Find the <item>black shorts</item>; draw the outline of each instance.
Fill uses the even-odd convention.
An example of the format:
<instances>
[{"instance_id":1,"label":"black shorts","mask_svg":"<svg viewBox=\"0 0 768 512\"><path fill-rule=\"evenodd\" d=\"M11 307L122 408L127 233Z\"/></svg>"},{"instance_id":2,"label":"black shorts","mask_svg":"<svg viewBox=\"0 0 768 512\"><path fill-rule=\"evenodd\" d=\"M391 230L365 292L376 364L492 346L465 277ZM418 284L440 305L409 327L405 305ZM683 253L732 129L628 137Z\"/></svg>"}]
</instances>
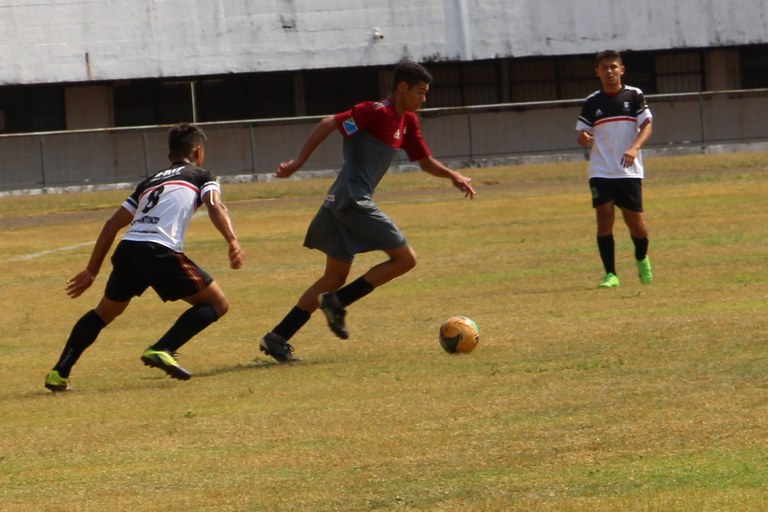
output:
<instances>
[{"instance_id":1,"label":"black shorts","mask_svg":"<svg viewBox=\"0 0 768 512\"><path fill-rule=\"evenodd\" d=\"M592 198L592 206L596 207L609 202L614 202L616 206L634 212L643 212L642 195L642 179L638 178L591 178L589 182Z\"/></svg>"},{"instance_id":2,"label":"black shorts","mask_svg":"<svg viewBox=\"0 0 768 512\"><path fill-rule=\"evenodd\" d=\"M150 285L163 301L174 301L194 294L203 290L213 282L212 277L183 254L156 243L129 241L123 240L117 246L111 259L113 268L108 280L105 291L106 298L119 302L125 302L136 296L140 296Z\"/></svg>"},{"instance_id":3,"label":"black shorts","mask_svg":"<svg viewBox=\"0 0 768 512\"><path fill-rule=\"evenodd\" d=\"M375 206L367 207L354 205L337 210L322 206L311 222L305 237L304 246L308 248L320 250L330 257L349 263L353 261L355 254L376 250L386 250L398 248L406 244L405 238L390 218Z\"/></svg>"}]
</instances>

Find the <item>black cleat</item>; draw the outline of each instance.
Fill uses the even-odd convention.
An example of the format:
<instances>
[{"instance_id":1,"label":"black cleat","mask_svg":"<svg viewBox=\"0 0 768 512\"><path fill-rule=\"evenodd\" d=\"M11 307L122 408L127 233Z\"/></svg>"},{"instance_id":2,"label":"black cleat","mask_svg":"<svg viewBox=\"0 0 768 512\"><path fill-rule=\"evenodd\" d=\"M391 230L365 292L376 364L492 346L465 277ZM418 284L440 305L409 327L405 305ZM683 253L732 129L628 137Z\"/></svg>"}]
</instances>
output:
<instances>
[{"instance_id":1,"label":"black cleat","mask_svg":"<svg viewBox=\"0 0 768 512\"><path fill-rule=\"evenodd\" d=\"M338 338L345 340L349 338L349 334L346 328L345 323L346 310L339 301L334 292L327 292L319 296L319 306L325 315L330 329Z\"/></svg>"},{"instance_id":2,"label":"black cleat","mask_svg":"<svg viewBox=\"0 0 768 512\"><path fill-rule=\"evenodd\" d=\"M280 363L288 363L301 361L301 359L293 354L293 347L285 340L280 336L269 331L262 339L259 346L260 351L269 356L270 356Z\"/></svg>"}]
</instances>

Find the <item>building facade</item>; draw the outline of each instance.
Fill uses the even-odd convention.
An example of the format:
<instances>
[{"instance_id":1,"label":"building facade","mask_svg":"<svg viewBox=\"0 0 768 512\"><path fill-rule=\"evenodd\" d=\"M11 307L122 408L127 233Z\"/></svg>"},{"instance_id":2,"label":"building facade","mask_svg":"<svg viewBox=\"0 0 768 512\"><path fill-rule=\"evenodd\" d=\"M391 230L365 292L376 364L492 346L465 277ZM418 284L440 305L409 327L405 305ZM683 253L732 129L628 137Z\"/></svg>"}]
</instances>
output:
<instances>
[{"instance_id":1,"label":"building facade","mask_svg":"<svg viewBox=\"0 0 768 512\"><path fill-rule=\"evenodd\" d=\"M390 0L141 0L129 3L93 0L0 1L0 25L5 39L0 48L0 134L166 124L182 120L205 122L318 115L334 112L360 100L387 95L390 67L405 56L428 64L436 79L428 99L430 107L459 106L581 98L597 87L591 61L595 52L610 47L624 52L629 82L652 94L768 87L768 7L763 0L687 0L663 1L597 0L537 2L518 0L424 0L417 2Z\"/></svg>"}]
</instances>

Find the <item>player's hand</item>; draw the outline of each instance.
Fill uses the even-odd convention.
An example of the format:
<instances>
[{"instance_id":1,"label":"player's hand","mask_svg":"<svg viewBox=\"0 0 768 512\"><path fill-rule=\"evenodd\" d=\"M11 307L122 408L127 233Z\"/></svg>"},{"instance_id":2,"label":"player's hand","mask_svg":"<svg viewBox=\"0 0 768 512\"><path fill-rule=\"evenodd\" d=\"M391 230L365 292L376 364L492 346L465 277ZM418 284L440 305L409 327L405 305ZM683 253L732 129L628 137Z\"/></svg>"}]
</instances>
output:
<instances>
[{"instance_id":1,"label":"player's hand","mask_svg":"<svg viewBox=\"0 0 768 512\"><path fill-rule=\"evenodd\" d=\"M285 178L289 177L303 165L301 163L295 160L291 160L287 162L281 162L278 166L275 175L278 178Z\"/></svg>"},{"instance_id":2,"label":"player's hand","mask_svg":"<svg viewBox=\"0 0 768 512\"><path fill-rule=\"evenodd\" d=\"M244 263L245 257L245 251L242 249L237 241L232 241L234 242L230 243L228 255L230 262L230 269L240 269Z\"/></svg>"},{"instance_id":3,"label":"player's hand","mask_svg":"<svg viewBox=\"0 0 768 512\"><path fill-rule=\"evenodd\" d=\"M621 165L626 168L632 166L638 154L638 150L635 146L631 146L631 147L625 150L622 156Z\"/></svg>"},{"instance_id":4,"label":"player's hand","mask_svg":"<svg viewBox=\"0 0 768 512\"><path fill-rule=\"evenodd\" d=\"M581 147L588 148L593 143L594 137L586 131L581 131L577 137L577 142Z\"/></svg>"},{"instance_id":5,"label":"player's hand","mask_svg":"<svg viewBox=\"0 0 768 512\"><path fill-rule=\"evenodd\" d=\"M457 173L457 175L454 180L454 186L464 193L464 198L468 197L472 200L476 194L476 193L471 184L471 178L466 177Z\"/></svg>"},{"instance_id":6,"label":"player's hand","mask_svg":"<svg viewBox=\"0 0 768 512\"><path fill-rule=\"evenodd\" d=\"M74 298L78 297L91 286L96 277L89 270L85 269L70 279L65 284L65 291L70 298Z\"/></svg>"}]
</instances>

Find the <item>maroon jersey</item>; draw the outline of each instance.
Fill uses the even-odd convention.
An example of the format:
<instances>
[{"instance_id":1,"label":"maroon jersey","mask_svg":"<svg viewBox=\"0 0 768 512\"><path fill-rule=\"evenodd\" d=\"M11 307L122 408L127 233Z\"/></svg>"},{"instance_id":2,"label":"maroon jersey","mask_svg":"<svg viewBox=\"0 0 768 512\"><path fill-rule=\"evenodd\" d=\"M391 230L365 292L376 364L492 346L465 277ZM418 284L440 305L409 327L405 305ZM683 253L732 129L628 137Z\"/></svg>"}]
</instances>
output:
<instances>
[{"instance_id":1,"label":"maroon jersey","mask_svg":"<svg viewBox=\"0 0 768 512\"><path fill-rule=\"evenodd\" d=\"M377 185L390 166L398 150L403 149L411 161L421 160L431 155L422 137L417 116L412 112L407 112L402 115L397 112L389 99L378 102L365 102L357 104L350 110L336 114L334 118L340 131L344 137L343 149L344 164L336 180L330 188L326 197L325 206L336 209L346 206L351 202L364 206L372 203L372 195Z\"/></svg>"}]
</instances>

